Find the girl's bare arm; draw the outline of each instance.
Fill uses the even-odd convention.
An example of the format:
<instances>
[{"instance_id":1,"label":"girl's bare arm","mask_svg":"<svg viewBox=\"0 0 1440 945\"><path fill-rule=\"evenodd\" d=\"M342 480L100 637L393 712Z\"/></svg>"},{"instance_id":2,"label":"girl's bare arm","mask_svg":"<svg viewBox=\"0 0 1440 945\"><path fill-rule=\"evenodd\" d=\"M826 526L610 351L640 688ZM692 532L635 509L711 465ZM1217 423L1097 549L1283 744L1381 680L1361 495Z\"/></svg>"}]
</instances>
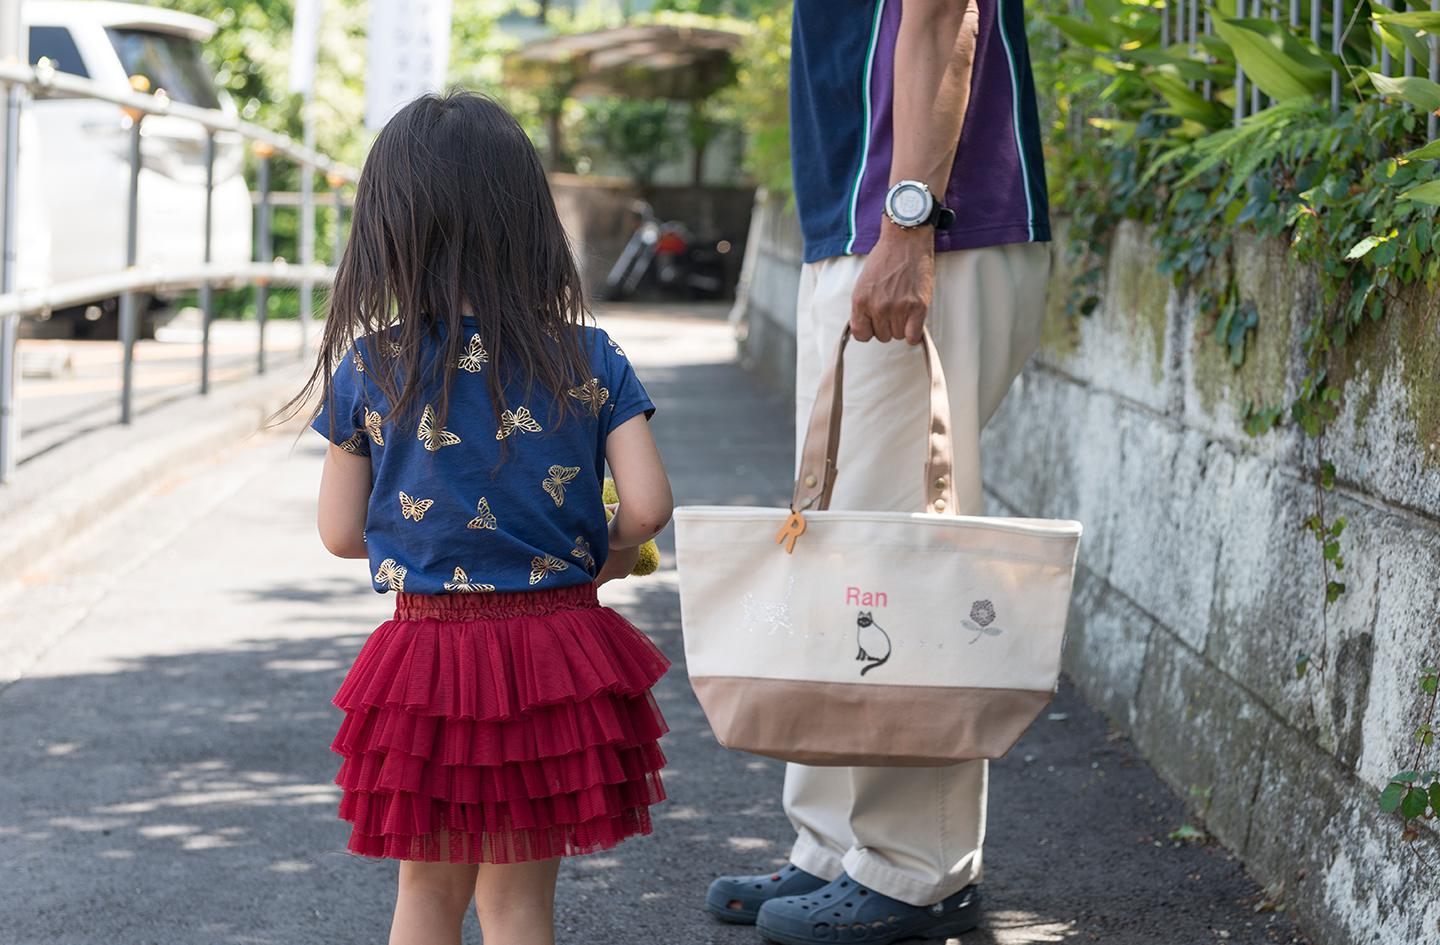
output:
<instances>
[{"instance_id":1,"label":"girl's bare arm","mask_svg":"<svg viewBox=\"0 0 1440 945\"><path fill-rule=\"evenodd\" d=\"M364 539L364 530L371 485L371 463L369 457L351 454L331 443L328 449L323 469L319 495L317 521L320 536L327 550L341 558L367 558L368 554Z\"/></svg>"},{"instance_id":2,"label":"girl's bare arm","mask_svg":"<svg viewBox=\"0 0 1440 945\"><path fill-rule=\"evenodd\" d=\"M619 499L618 509L609 526L609 542L612 549L633 549L658 534L669 521L673 510L673 496L665 469L645 415L636 415L610 433L606 443L606 460L614 478Z\"/></svg>"}]
</instances>

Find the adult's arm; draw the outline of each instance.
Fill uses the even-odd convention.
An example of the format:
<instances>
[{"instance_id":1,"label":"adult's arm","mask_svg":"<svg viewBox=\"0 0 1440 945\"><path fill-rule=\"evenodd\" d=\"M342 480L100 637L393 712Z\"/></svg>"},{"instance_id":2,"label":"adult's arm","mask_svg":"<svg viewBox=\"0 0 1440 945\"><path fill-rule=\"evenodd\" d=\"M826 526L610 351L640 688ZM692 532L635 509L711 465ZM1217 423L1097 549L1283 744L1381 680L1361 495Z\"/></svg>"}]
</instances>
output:
<instances>
[{"instance_id":1,"label":"adult's arm","mask_svg":"<svg viewBox=\"0 0 1440 945\"><path fill-rule=\"evenodd\" d=\"M893 113L894 148L890 184L905 179L926 181L938 201L944 198L968 104L979 21L978 0L904 0L896 44ZM921 342L924 320L933 295L935 230L928 224L905 230L885 219L877 245L871 251L853 295L851 329L857 341L906 339L911 345Z\"/></svg>"}]
</instances>

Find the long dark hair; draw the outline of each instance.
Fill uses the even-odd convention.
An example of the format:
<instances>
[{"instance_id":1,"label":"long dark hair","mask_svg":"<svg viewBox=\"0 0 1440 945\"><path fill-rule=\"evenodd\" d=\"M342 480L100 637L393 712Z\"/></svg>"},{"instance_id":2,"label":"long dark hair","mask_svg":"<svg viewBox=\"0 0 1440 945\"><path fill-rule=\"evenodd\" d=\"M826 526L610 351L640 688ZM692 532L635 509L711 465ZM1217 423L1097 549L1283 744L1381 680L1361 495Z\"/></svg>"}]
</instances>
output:
<instances>
[{"instance_id":1,"label":"long dark hair","mask_svg":"<svg viewBox=\"0 0 1440 945\"><path fill-rule=\"evenodd\" d=\"M331 374L357 339L366 338L364 368L389 403L388 419L406 422L420 414L421 398L430 398L443 425L458 359L470 335L462 326L462 311L472 312L490 361L485 371L495 413L502 411L505 385L516 377L553 393L562 413L573 409L561 392L590 373L577 328L589 318L581 284L538 154L517 121L491 98L462 90L422 96L400 110L376 137L357 185L350 238L338 267L315 368L302 391L277 416L292 416L320 389L322 404L331 397ZM427 354L427 341L441 345Z\"/></svg>"}]
</instances>

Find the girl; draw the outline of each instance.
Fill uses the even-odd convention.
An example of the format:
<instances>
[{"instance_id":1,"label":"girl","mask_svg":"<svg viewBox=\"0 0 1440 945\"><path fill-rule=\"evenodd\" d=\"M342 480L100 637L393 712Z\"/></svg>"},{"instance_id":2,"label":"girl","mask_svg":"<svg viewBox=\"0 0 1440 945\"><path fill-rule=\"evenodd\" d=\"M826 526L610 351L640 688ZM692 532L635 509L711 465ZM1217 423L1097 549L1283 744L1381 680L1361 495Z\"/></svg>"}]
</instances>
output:
<instances>
[{"instance_id":1,"label":"girl","mask_svg":"<svg viewBox=\"0 0 1440 945\"><path fill-rule=\"evenodd\" d=\"M401 860L390 945L456 944L472 895L487 945L551 945L558 858L601 850L652 829L647 807L663 799L657 739L666 728L649 690L669 666L655 646L623 618L597 603L595 586L630 573L640 545L667 524L672 508L670 488L647 422L654 408L621 349L602 330L588 326L579 280L537 155L515 119L488 98L456 93L422 97L398 113L377 137L357 186L352 234L338 271L318 365L298 403L318 386L323 396L312 425L330 440L320 488L318 525L326 549L341 557L368 558L376 590L396 592L396 613L370 636L333 700L346 714L332 748L342 756L340 816L354 825L348 847L357 854ZM607 528L600 488L608 462L621 500Z\"/></svg>"}]
</instances>

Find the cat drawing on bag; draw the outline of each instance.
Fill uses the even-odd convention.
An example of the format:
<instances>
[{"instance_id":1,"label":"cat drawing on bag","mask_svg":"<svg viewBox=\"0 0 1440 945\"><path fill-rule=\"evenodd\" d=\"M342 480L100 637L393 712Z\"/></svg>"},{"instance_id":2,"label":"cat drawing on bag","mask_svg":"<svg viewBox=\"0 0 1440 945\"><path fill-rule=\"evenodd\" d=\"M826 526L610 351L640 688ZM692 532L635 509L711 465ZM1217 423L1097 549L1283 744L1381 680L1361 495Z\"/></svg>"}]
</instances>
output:
<instances>
[{"instance_id":1,"label":"cat drawing on bag","mask_svg":"<svg viewBox=\"0 0 1440 945\"><path fill-rule=\"evenodd\" d=\"M873 619L872 612L862 610L857 617L857 636L858 650L856 660L869 663L859 671L862 676L871 670L887 662L891 655L892 645L888 635Z\"/></svg>"}]
</instances>

